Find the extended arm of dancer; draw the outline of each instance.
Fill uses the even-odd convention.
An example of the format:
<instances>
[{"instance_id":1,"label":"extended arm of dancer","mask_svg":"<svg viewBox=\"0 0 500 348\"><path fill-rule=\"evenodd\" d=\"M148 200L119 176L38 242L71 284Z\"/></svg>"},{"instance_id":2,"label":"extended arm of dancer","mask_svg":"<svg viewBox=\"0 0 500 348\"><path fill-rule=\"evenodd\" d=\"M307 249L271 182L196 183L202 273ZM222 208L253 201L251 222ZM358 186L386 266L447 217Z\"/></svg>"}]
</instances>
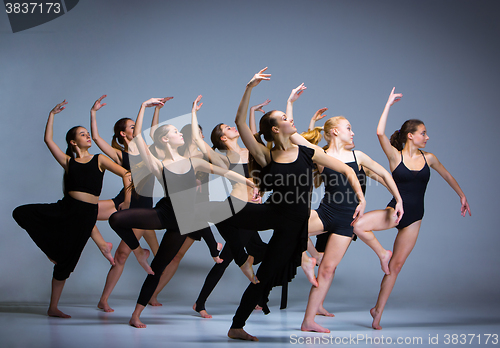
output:
<instances>
[{"instance_id":1,"label":"extended arm of dancer","mask_svg":"<svg viewBox=\"0 0 500 348\"><path fill-rule=\"evenodd\" d=\"M256 186L253 181L235 172L212 164L202 159L196 158L191 159L194 169L197 171L202 171L208 173L217 174L215 175L223 176L230 180L246 185L256 190Z\"/></svg>"},{"instance_id":2,"label":"extended arm of dancer","mask_svg":"<svg viewBox=\"0 0 500 348\"><path fill-rule=\"evenodd\" d=\"M155 108L154 114L152 120L150 131L150 135L151 139L153 139L155 130L158 128L159 122L159 116L161 108L165 105L163 104L157 104ZM167 98L163 98L163 103L164 103L169 100L173 99L173 97L165 97Z\"/></svg>"},{"instance_id":3,"label":"extended arm of dancer","mask_svg":"<svg viewBox=\"0 0 500 348\"><path fill-rule=\"evenodd\" d=\"M326 118L326 114L323 114L329 109L327 108L322 108L318 110L317 110L313 116L312 117L309 124L308 130L313 130L315 127L315 122L324 118L325 116Z\"/></svg>"},{"instance_id":4,"label":"extended arm of dancer","mask_svg":"<svg viewBox=\"0 0 500 348\"><path fill-rule=\"evenodd\" d=\"M302 84L297 87L293 89L287 101L286 114L288 119L293 121L293 103L300 97L307 87L306 88L303 82Z\"/></svg>"},{"instance_id":5,"label":"extended arm of dancer","mask_svg":"<svg viewBox=\"0 0 500 348\"><path fill-rule=\"evenodd\" d=\"M466 197L464 193L456 180L441 163L435 155L431 153L426 152L425 154L427 161L431 168L437 171L460 197L461 207L461 215L465 216L468 211L469 215L471 217L471 211Z\"/></svg>"},{"instance_id":6,"label":"extended arm of dancer","mask_svg":"<svg viewBox=\"0 0 500 348\"><path fill-rule=\"evenodd\" d=\"M99 135L96 118L96 112L108 103L100 103L107 95L103 95L97 99L91 108L90 112L91 130L91 135L93 140L100 149L109 157L118 164L122 164L122 157L121 159L122 154L119 150L114 148L110 145Z\"/></svg>"},{"instance_id":7,"label":"extended arm of dancer","mask_svg":"<svg viewBox=\"0 0 500 348\"><path fill-rule=\"evenodd\" d=\"M245 89L245 91L238 108L235 120L240 135L243 142L258 164L264 167L269 163L270 157L270 151L262 144L257 141L249 127L246 123L247 112L252 89L256 86L263 80L270 80L271 74L263 74L267 69L267 67L258 72L248 83Z\"/></svg>"},{"instance_id":8,"label":"extended arm of dancer","mask_svg":"<svg viewBox=\"0 0 500 348\"><path fill-rule=\"evenodd\" d=\"M253 106L250 109L249 122L250 131L251 130L253 134L258 133L257 126L256 127L255 112L259 111L265 114L265 112L262 108L270 103L271 101L272 100L268 99L267 100L260 104Z\"/></svg>"},{"instance_id":9,"label":"extended arm of dancer","mask_svg":"<svg viewBox=\"0 0 500 348\"><path fill-rule=\"evenodd\" d=\"M200 151L208 158L209 162L214 164L223 168L227 168L230 164L225 162L222 155L217 153L211 148L209 144L204 141L200 135L200 131L198 122L197 117L197 113L200 109L203 103L199 103L203 95L199 95L195 100L192 107L191 114L191 129L192 137Z\"/></svg>"},{"instance_id":10,"label":"extended arm of dancer","mask_svg":"<svg viewBox=\"0 0 500 348\"><path fill-rule=\"evenodd\" d=\"M130 171L127 170L116 163L109 158L103 155L98 155L99 167L101 171L108 170L117 175L122 177L125 193L124 201L119 205L118 210L128 209L130 205L131 197L131 186L132 182L131 175Z\"/></svg>"},{"instance_id":11,"label":"extended arm of dancer","mask_svg":"<svg viewBox=\"0 0 500 348\"><path fill-rule=\"evenodd\" d=\"M356 157L361 165L377 175L382 179L390 193L395 197L396 203L393 216L398 216L396 223L399 223L404 213L403 208L403 202L396 184L391 174L382 166L378 163L374 161L367 155L360 151L356 151Z\"/></svg>"},{"instance_id":12,"label":"extended arm of dancer","mask_svg":"<svg viewBox=\"0 0 500 348\"><path fill-rule=\"evenodd\" d=\"M49 149L53 156L62 167L67 171L67 164L70 157L61 150L53 140L53 130L54 116L64 110L67 103L65 99L64 101L58 104L50 111L45 130L44 141Z\"/></svg>"},{"instance_id":13,"label":"extended arm of dancer","mask_svg":"<svg viewBox=\"0 0 500 348\"><path fill-rule=\"evenodd\" d=\"M164 104L164 100L167 98L152 98L142 103L138 114L134 130L134 141L135 141L141 156L148 169L157 177L160 177L162 172L162 162L152 155L147 145L142 136L142 127L145 109L149 107L155 106L159 104Z\"/></svg>"},{"instance_id":14,"label":"extended arm of dancer","mask_svg":"<svg viewBox=\"0 0 500 348\"><path fill-rule=\"evenodd\" d=\"M379 121L377 128L377 135L382 148L388 159L390 163L391 169L398 163L399 159L398 150L392 146L389 139L385 134L386 125L389 112L391 106L402 98L403 94L399 93L394 93L396 87L394 87L391 92L382 114Z\"/></svg>"}]
</instances>

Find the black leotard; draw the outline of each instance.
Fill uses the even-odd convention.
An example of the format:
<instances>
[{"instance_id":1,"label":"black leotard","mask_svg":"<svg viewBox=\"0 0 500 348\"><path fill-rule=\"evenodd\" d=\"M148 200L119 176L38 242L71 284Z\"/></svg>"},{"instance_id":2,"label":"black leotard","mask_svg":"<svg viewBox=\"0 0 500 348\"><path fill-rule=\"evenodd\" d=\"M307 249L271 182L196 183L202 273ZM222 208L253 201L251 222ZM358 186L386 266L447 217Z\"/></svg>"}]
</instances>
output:
<instances>
[{"instance_id":1,"label":"black leotard","mask_svg":"<svg viewBox=\"0 0 500 348\"><path fill-rule=\"evenodd\" d=\"M402 229L423 218L424 212L424 200L425 192L430 176L430 169L422 151L420 151L425 161L424 167L420 170L409 170L405 165L403 161L403 156L401 151L401 163L396 167L392 173L393 178L399 190L403 203L404 214L397 227L398 229ZM389 202L388 207L395 208L396 204L395 197Z\"/></svg>"},{"instance_id":2,"label":"black leotard","mask_svg":"<svg viewBox=\"0 0 500 348\"><path fill-rule=\"evenodd\" d=\"M72 156L68 162L68 174L66 175L65 190L67 192L75 191L88 193L98 197L101 192L104 173L99 168L98 159L99 155L94 155L91 160L85 163L77 162Z\"/></svg>"},{"instance_id":3,"label":"black leotard","mask_svg":"<svg viewBox=\"0 0 500 348\"><path fill-rule=\"evenodd\" d=\"M353 228L351 224L353 220L353 215L357 206L359 203L355 192L348 181L346 176L329 168L325 167L320 175L322 176L325 187L325 193L320 206L316 210L321 221L322 221L325 231L349 237L353 237ZM353 150L354 162L344 163L352 168L356 174L360 183L363 183L362 187L366 187L366 175L362 167L360 170Z\"/></svg>"}]
</instances>

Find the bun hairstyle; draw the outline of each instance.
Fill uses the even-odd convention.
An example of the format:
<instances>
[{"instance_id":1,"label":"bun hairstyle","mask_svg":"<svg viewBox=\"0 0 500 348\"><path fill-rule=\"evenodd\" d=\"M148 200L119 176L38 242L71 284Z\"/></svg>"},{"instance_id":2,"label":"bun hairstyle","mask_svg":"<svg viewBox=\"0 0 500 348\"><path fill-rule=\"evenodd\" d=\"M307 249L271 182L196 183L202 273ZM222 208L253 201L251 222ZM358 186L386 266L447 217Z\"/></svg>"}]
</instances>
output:
<instances>
[{"instance_id":1,"label":"bun hairstyle","mask_svg":"<svg viewBox=\"0 0 500 348\"><path fill-rule=\"evenodd\" d=\"M124 137L120 134L121 132L126 130L127 123L129 120L133 121L132 119L128 118L121 118L115 123L114 128L114 133L111 144L113 148L124 151L125 149L125 144Z\"/></svg>"},{"instance_id":2,"label":"bun hairstyle","mask_svg":"<svg viewBox=\"0 0 500 348\"><path fill-rule=\"evenodd\" d=\"M213 144L212 148L215 150L216 149L220 151L226 151L229 149L228 148L225 143L221 140L221 137L225 135L222 129L222 125L224 125L224 123L218 123L213 129L210 136L212 144Z\"/></svg>"},{"instance_id":3,"label":"bun hairstyle","mask_svg":"<svg viewBox=\"0 0 500 348\"><path fill-rule=\"evenodd\" d=\"M323 131L325 139L328 144L323 147L325 151L328 149L331 138L330 134L332 129L337 127L341 120L346 120L346 118L342 116L337 116L328 119L325 123L323 127L316 127L312 130L309 130L301 134L304 138L314 145L318 144L322 137L321 131ZM323 177L319 173L316 166L316 168L314 171L314 185L317 189L323 181Z\"/></svg>"},{"instance_id":4,"label":"bun hairstyle","mask_svg":"<svg viewBox=\"0 0 500 348\"><path fill-rule=\"evenodd\" d=\"M390 138L390 142L392 146L396 148L397 150L402 151L403 147L407 140L408 133L413 133L417 131L419 126L425 124L421 120L415 119L409 119L403 123L400 129L395 131Z\"/></svg>"}]
</instances>

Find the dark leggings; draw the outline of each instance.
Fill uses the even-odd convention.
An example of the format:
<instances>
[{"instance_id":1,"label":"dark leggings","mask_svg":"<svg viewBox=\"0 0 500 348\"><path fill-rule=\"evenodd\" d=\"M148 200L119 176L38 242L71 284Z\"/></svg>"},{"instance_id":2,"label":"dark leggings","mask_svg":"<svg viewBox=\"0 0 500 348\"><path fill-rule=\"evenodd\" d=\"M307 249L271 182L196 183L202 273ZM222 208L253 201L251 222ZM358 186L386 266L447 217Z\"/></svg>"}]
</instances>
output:
<instances>
[{"instance_id":1,"label":"dark leggings","mask_svg":"<svg viewBox=\"0 0 500 348\"><path fill-rule=\"evenodd\" d=\"M227 244L221 252L220 257L223 261L222 263L216 264L212 267L205 280L205 282L196 301L196 305L195 310L198 312L205 310L205 304L207 299L223 275L226 269L233 260L233 257L229 246ZM254 265L260 263L265 253L267 244L263 242L258 233L258 232L250 230L240 229L239 232L240 238L250 255L254 256Z\"/></svg>"},{"instance_id":2,"label":"dark leggings","mask_svg":"<svg viewBox=\"0 0 500 348\"><path fill-rule=\"evenodd\" d=\"M259 231L274 229L262 262L256 274L260 283L256 284L251 283L243 294L240 304L233 319L232 328L243 328L247 319L257 304L261 305L266 302L272 287L285 284L293 279L296 273L296 268L300 265L302 252L307 248L307 229L308 215L302 210L296 211L292 208L285 209L269 204L247 204L239 213L217 225L218 231L224 230L226 235L232 237L237 236L239 226L243 226L248 229ZM228 243L234 242L235 238L229 238ZM241 239L235 241L241 244ZM231 251L235 250L231 245Z\"/></svg>"},{"instance_id":3,"label":"dark leggings","mask_svg":"<svg viewBox=\"0 0 500 348\"><path fill-rule=\"evenodd\" d=\"M154 293L164 270L178 252L188 235L181 235L175 219L173 211L169 212L164 210L161 213L157 212L158 209L137 208L119 211L111 215L109 221L110 225L128 246L133 250L139 247L139 243L133 232L132 228L157 230L162 229L167 229L160 243L158 251L151 264L154 275L148 275L142 287L137 303L146 306ZM162 214L162 219L158 216ZM166 218L170 215L170 218Z\"/></svg>"}]
</instances>

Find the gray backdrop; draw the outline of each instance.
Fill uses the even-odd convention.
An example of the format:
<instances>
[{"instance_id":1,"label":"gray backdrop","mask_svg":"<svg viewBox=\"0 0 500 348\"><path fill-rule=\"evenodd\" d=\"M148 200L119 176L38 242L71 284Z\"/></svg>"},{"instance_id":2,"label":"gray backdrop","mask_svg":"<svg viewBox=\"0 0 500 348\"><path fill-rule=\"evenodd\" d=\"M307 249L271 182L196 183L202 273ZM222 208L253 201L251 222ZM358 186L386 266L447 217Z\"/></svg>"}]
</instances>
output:
<instances>
[{"instance_id":1,"label":"gray backdrop","mask_svg":"<svg viewBox=\"0 0 500 348\"><path fill-rule=\"evenodd\" d=\"M426 194L426 212L418 242L400 277L392 298L432 301L492 301L498 293L499 232L494 222L499 191L496 177L498 140L499 8L497 1L202 1L89 1L81 1L72 11L46 24L13 34L5 14L0 14L0 100L3 129L1 159L1 202L0 287L1 301L49 301L51 264L10 215L15 206L28 203L54 202L62 197L61 183L63 172L42 141L48 112L65 98L69 105L55 120L55 141L65 150L64 134L77 123L89 128L89 110L96 98L107 93L107 106L97 113L101 137L111 140L113 122L122 117L135 118L141 102L152 97L175 96L162 110L161 120L188 113L197 94L202 94L204 104L198 116L207 137L214 125L222 121L231 125L246 82L261 68L268 66L273 78L254 89L250 105L273 99L267 109L284 109L290 90L304 81L308 89L294 106L297 129L305 130L315 109L328 106L327 116L345 115L354 127L356 146L388 169L387 161L375 136L376 126L392 86L405 97L391 109L387 132L392 134L407 118L421 118L426 124L430 138L426 150L435 154L463 187L474 216L461 218L459 197L434 170ZM374 301L382 274L376 256L360 241L351 246L339 269L333 286L355 296L367 296ZM109 267L91 240L63 293L94 297L97 303ZM170 293L194 299L212 262L204 243L196 243L184 259ZM145 275L132 256L114 295L136 297ZM391 196L382 186L370 185L367 192L368 210L384 208ZM120 188L121 180L108 172L101 198L113 198ZM222 296L230 280L242 289L247 282L234 265L227 271L233 275L214 296ZM120 240L105 221L98 223L103 236L117 246ZM391 249L396 229L376 233L385 247ZM298 282L306 281L299 269ZM146 119L148 123L153 112L150 108ZM92 152L100 152L94 144Z\"/></svg>"}]
</instances>

